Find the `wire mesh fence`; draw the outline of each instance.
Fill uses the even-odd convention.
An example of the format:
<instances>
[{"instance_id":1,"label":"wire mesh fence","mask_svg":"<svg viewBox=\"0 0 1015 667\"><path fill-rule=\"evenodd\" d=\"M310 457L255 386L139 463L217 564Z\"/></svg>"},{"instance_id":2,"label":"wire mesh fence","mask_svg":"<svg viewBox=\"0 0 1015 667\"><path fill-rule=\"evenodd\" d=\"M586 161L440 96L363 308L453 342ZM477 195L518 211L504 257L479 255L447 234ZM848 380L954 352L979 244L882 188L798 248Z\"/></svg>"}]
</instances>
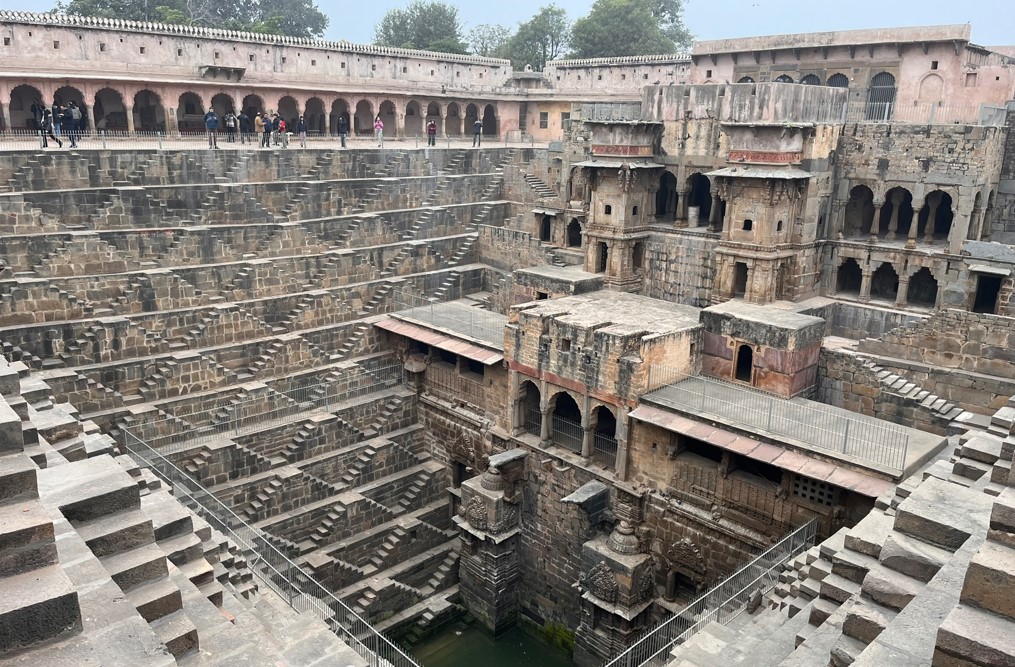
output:
<instances>
[{"instance_id":1,"label":"wire mesh fence","mask_svg":"<svg viewBox=\"0 0 1015 667\"><path fill-rule=\"evenodd\" d=\"M584 430L580 423L568 419L555 414L551 418L551 441L572 451L580 454L583 448Z\"/></svg>"},{"instance_id":2,"label":"wire mesh fence","mask_svg":"<svg viewBox=\"0 0 1015 667\"><path fill-rule=\"evenodd\" d=\"M498 346L503 346L504 327L508 321L506 316L480 308L472 304L449 300L465 292L460 289L446 292L437 289L438 296L425 297L406 290L398 290L393 293L394 314L407 319L415 320L435 328L446 330Z\"/></svg>"},{"instance_id":3,"label":"wire mesh fence","mask_svg":"<svg viewBox=\"0 0 1015 667\"><path fill-rule=\"evenodd\" d=\"M846 411L803 399L789 399L757 390L747 385L738 385L703 376L689 376L678 370L657 366L650 369L650 386L661 387L652 393L652 399L688 413L714 418L718 421L792 440L807 448L842 455L895 472L904 470L908 446L909 434L902 426L860 415L851 416Z\"/></svg>"},{"instance_id":4,"label":"wire mesh fence","mask_svg":"<svg viewBox=\"0 0 1015 667\"><path fill-rule=\"evenodd\" d=\"M674 646L681 644L710 622L728 623L741 613L756 593L768 593L777 583L784 564L815 544L819 527L818 519L812 520L791 532L776 544L752 560L739 570L648 633L629 648L609 662L605 667L639 667L646 665L661 667L669 661L669 654Z\"/></svg>"},{"instance_id":5,"label":"wire mesh fence","mask_svg":"<svg viewBox=\"0 0 1015 667\"><path fill-rule=\"evenodd\" d=\"M239 548L252 572L269 588L300 613L311 613L327 623L332 632L361 656L370 667L418 667L418 663L387 638L378 632L366 621L275 547L267 535L244 521L219 500L130 430L123 430L123 447L137 464L149 469L172 488L176 498L228 538Z\"/></svg>"}]
</instances>

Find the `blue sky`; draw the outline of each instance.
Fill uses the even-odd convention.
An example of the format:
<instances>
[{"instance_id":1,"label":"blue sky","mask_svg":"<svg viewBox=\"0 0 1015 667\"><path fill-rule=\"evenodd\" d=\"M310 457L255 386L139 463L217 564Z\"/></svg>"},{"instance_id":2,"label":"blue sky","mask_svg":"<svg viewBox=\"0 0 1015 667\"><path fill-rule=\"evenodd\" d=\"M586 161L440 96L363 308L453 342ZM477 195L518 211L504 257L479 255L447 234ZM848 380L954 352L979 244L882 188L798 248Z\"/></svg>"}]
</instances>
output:
<instances>
[{"instance_id":1,"label":"blue sky","mask_svg":"<svg viewBox=\"0 0 1015 667\"><path fill-rule=\"evenodd\" d=\"M716 39L745 36L833 30L956 23L972 23L973 42L983 45L1015 45L1015 3L1010 0L919 0L850 0L835 2L820 2L813 0L685 0L685 22L698 39ZM357 2L353 0L317 0L319 6L330 18L329 39L366 43L372 41L374 26L387 10L406 5L406 0L375 0L371 2ZM458 6L466 28L483 23L499 23L513 27L535 14L548 0L515 0L511 2L458 2L450 1ZM29 11L49 7L52 0L0 0L0 8ZM573 20L588 12L592 0L557 0ZM275 0L284 6L286 0Z\"/></svg>"}]
</instances>

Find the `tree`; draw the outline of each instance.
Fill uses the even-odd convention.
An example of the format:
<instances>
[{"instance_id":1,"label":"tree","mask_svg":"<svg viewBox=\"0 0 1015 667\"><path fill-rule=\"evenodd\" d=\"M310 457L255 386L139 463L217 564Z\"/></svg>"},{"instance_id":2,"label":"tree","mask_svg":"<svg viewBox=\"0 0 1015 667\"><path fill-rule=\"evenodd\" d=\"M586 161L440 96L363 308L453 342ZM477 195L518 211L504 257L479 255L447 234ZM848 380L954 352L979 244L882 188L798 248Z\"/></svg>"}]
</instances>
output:
<instances>
[{"instance_id":1,"label":"tree","mask_svg":"<svg viewBox=\"0 0 1015 667\"><path fill-rule=\"evenodd\" d=\"M466 53L466 44L462 41L461 27L457 8L440 1L415 0L404 9L395 9L388 12L376 27L374 43L378 45L455 53Z\"/></svg>"},{"instance_id":2,"label":"tree","mask_svg":"<svg viewBox=\"0 0 1015 667\"><path fill-rule=\"evenodd\" d=\"M572 56L578 58L614 57L673 53L677 45L667 32L673 32L677 26L683 29L678 16L674 24L672 15L666 14L667 25L662 24L661 3L680 6L679 0L596 0L589 14L575 22L571 35Z\"/></svg>"},{"instance_id":3,"label":"tree","mask_svg":"<svg viewBox=\"0 0 1015 667\"><path fill-rule=\"evenodd\" d=\"M693 42L693 35L683 23L683 0L655 0L655 6L653 14L660 22L660 28L663 34L668 37L680 48L685 49L690 48Z\"/></svg>"},{"instance_id":4,"label":"tree","mask_svg":"<svg viewBox=\"0 0 1015 667\"><path fill-rule=\"evenodd\" d=\"M511 36L511 32L509 28L500 25L488 24L483 24L477 26L470 31L468 37L468 46L473 54L486 57L492 57L500 53Z\"/></svg>"},{"instance_id":5,"label":"tree","mask_svg":"<svg viewBox=\"0 0 1015 667\"><path fill-rule=\"evenodd\" d=\"M513 66L518 70L529 64L537 71L543 70L547 61L555 58L562 54L569 40L571 29L565 10L552 4L543 7L533 18L519 26L518 30L504 47L504 55L512 60Z\"/></svg>"},{"instance_id":6,"label":"tree","mask_svg":"<svg viewBox=\"0 0 1015 667\"><path fill-rule=\"evenodd\" d=\"M275 5L268 1L230 0L72 0L58 0L55 10L60 13L148 22L158 22L277 34L307 38L322 37L330 21L317 7L312 0L292 0L283 5Z\"/></svg>"}]
</instances>

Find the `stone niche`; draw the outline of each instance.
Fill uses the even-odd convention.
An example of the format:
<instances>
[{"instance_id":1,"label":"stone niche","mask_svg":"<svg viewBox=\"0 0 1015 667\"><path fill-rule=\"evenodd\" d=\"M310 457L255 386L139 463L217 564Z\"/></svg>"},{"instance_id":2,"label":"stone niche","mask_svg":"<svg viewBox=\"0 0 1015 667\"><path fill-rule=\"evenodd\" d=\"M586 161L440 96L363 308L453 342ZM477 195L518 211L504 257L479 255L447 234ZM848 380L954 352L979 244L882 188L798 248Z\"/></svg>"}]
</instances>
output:
<instances>
[{"instance_id":1,"label":"stone niche","mask_svg":"<svg viewBox=\"0 0 1015 667\"><path fill-rule=\"evenodd\" d=\"M740 382L786 397L814 392L817 379L817 368L825 326L825 320L772 306L761 306L738 301L730 301L703 310L701 314L703 333L702 373L726 380Z\"/></svg>"},{"instance_id":2,"label":"stone niche","mask_svg":"<svg viewBox=\"0 0 1015 667\"><path fill-rule=\"evenodd\" d=\"M593 156L650 157L657 153L657 148L662 136L663 124L658 122L626 121L607 121L585 120L585 126L590 132L591 152Z\"/></svg>"}]
</instances>

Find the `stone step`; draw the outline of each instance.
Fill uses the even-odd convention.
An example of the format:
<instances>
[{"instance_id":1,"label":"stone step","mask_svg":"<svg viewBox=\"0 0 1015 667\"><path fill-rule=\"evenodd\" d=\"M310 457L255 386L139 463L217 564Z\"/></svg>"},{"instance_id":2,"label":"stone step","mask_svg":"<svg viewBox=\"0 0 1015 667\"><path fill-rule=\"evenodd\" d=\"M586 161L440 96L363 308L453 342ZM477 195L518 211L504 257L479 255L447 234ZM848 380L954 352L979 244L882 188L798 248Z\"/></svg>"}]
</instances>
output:
<instances>
[{"instance_id":1,"label":"stone step","mask_svg":"<svg viewBox=\"0 0 1015 667\"><path fill-rule=\"evenodd\" d=\"M38 500L32 499L19 503L9 504L3 508L3 518L0 522L0 590L3 586L2 579L48 566L58 562L53 523L45 509Z\"/></svg>"},{"instance_id":2,"label":"stone step","mask_svg":"<svg viewBox=\"0 0 1015 667\"><path fill-rule=\"evenodd\" d=\"M918 489L898 505L895 523L895 530L951 551L958 549L973 533L978 522L982 522L990 510L990 498L984 494L959 488L955 485L930 477L919 484Z\"/></svg>"},{"instance_id":3,"label":"stone step","mask_svg":"<svg viewBox=\"0 0 1015 667\"><path fill-rule=\"evenodd\" d=\"M100 557L118 553L151 543L154 539L151 520L143 511L135 509L119 512L76 526L78 533L92 551L95 556Z\"/></svg>"},{"instance_id":4,"label":"stone step","mask_svg":"<svg viewBox=\"0 0 1015 667\"><path fill-rule=\"evenodd\" d=\"M13 455L0 456L0 507L7 504L38 498L38 489L35 463L26 455L20 452Z\"/></svg>"},{"instance_id":5,"label":"stone step","mask_svg":"<svg viewBox=\"0 0 1015 667\"><path fill-rule=\"evenodd\" d=\"M860 591L860 584L849 580L839 575L833 573L826 576L821 582L819 590L820 592L820 598L831 601L840 605L850 597L856 594Z\"/></svg>"},{"instance_id":6,"label":"stone step","mask_svg":"<svg viewBox=\"0 0 1015 667\"><path fill-rule=\"evenodd\" d=\"M936 574L952 555L950 551L927 543L899 532L893 532L886 540L881 551L880 561L884 566L922 582L928 582Z\"/></svg>"},{"instance_id":7,"label":"stone step","mask_svg":"<svg viewBox=\"0 0 1015 667\"><path fill-rule=\"evenodd\" d=\"M52 565L3 579L0 583L4 592L0 597L0 655L63 635L81 631L82 625L77 592L60 565Z\"/></svg>"},{"instance_id":8,"label":"stone step","mask_svg":"<svg viewBox=\"0 0 1015 667\"><path fill-rule=\"evenodd\" d=\"M172 655L178 658L197 649L199 645L198 632L192 621L182 609L160 618L150 624L156 635L169 650Z\"/></svg>"},{"instance_id":9,"label":"stone step","mask_svg":"<svg viewBox=\"0 0 1015 667\"><path fill-rule=\"evenodd\" d=\"M886 607L897 611L903 609L920 591L925 586L922 582L890 569L880 564L871 568L865 577L862 586L863 596Z\"/></svg>"},{"instance_id":10,"label":"stone step","mask_svg":"<svg viewBox=\"0 0 1015 667\"><path fill-rule=\"evenodd\" d=\"M952 609L939 628L934 653L934 665L988 666L1015 665L1015 633L1011 632L1010 620L970 606L960 605Z\"/></svg>"},{"instance_id":11,"label":"stone step","mask_svg":"<svg viewBox=\"0 0 1015 667\"><path fill-rule=\"evenodd\" d=\"M851 606L843 623L843 634L861 641L865 644L869 644L874 641L896 616L897 612L860 596Z\"/></svg>"},{"instance_id":12,"label":"stone step","mask_svg":"<svg viewBox=\"0 0 1015 667\"><path fill-rule=\"evenodd\" d=\"M1015 549L995 542L985 541L970 561L965 577L961 598L963 604L972 605L1015 621Z\"/></svg>"},{"instance_id":13,"label":"stone step","mask_svg":"<svg viewBox=\"0 0 1015 667\"><path fill-rule=\"evenodd\" d=\"M134 606L145 620L150 623L155 620L175 612L182 608L182 597L179 589L168 578L163 578L135 587L126 593L126 597Z\"/></svg>"},{"instance_id":14,"label":"stone step","mask_svg":"<svg viewBox=\"0 0 1015 667\"><path fill-rule=\"evenodd\" d=\"M157 544L153 543L130 550L103 557L99 559L113 580L124 591L166 576L168 572L166 558L164 554Z\"/></svg>"},{"instance_id":15,"label":"stone step","mask_svg":"<svg viewBox=\"0 0 1015 667\"><path fill-rule=\"evenodd\" d=\"M844 538L844 547L877 559L880 554L881 548L889 534L893 529L895 518L878 511L870 513L847 532Z\"/></svg>"}]
</instances>

